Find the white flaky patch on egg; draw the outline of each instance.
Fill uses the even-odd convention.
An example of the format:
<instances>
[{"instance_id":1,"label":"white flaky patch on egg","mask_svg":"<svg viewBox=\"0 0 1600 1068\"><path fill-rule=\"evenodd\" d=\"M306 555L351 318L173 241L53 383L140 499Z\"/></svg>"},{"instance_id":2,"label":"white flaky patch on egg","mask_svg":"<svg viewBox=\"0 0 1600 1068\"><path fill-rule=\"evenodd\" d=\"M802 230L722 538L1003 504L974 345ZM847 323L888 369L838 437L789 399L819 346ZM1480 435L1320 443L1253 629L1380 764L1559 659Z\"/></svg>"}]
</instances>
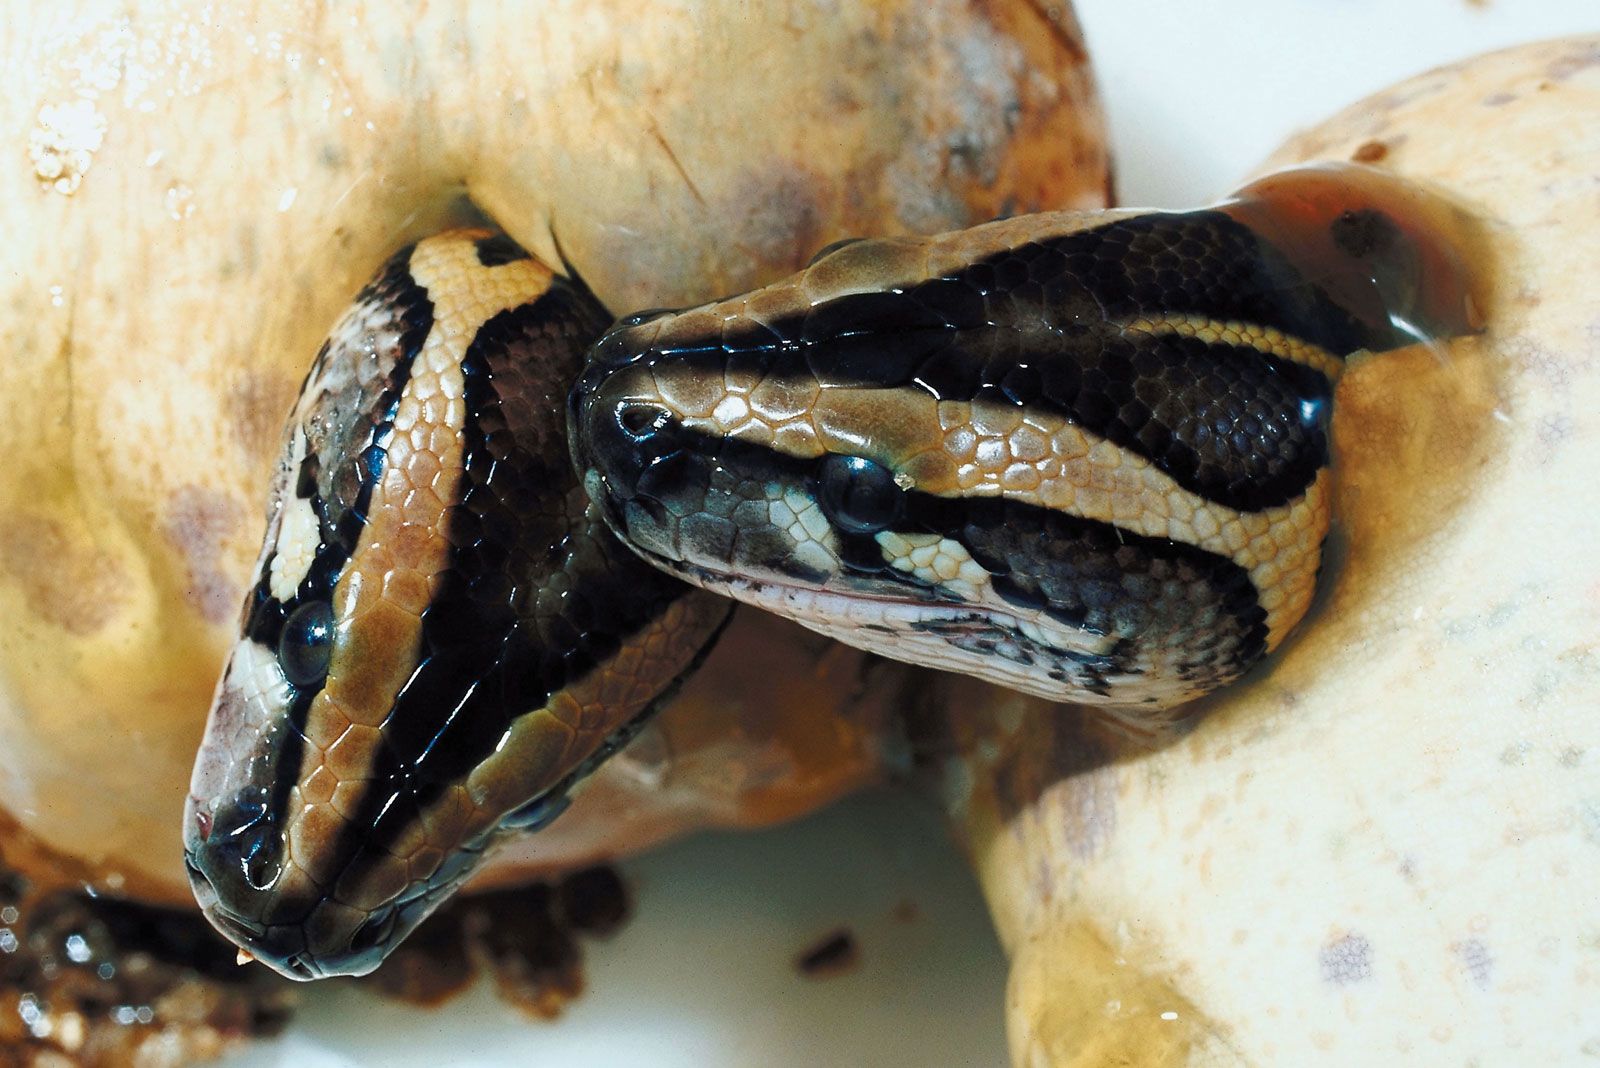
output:
<instances>
[{"instance_id":1,"label":"white flaky patch on egg","mask_svg":"<svg viewBox=\"0 0 1600 1068\"><path fill-rule=\"evenodd\" d=\"M269 590L273 597L285 602L292 599L313 563L320 543L320 524L310 501L294 495L291 489L285 493L269 576ZM303 430L296 428L289 471L298 471L305 457L306 441Z\"/></svg>"}]
</instances>

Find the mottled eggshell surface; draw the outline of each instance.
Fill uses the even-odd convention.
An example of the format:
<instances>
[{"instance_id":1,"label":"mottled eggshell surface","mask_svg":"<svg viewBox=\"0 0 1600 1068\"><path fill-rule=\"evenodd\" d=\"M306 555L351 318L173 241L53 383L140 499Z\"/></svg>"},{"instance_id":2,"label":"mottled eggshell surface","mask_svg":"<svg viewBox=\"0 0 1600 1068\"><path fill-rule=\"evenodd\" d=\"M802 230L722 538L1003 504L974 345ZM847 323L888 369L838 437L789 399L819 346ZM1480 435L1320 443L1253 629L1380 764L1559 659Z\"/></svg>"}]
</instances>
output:
<instances>
[{"instance_id":1,"label":"mottled eggshell surface","mask_svg":"<svg viewBox=\"0 0 1600 1068\"><path fill-rule=\"evenodd\" d=\"M956 720L973 759L948 780L1014 963L1007 1007L1017 1065L1577 1064L1600 1055L1600 562L1600 414L1600 307L1593 296L1600 232L1600 37L1521 47L1427 74L1355 106L1288 144L1270 165L1359 158L1434 187L1475 214L1483 225L1486 333L1450 344L1443 360L1421 347L1356 363L1342 382L1335 424L1338 520L1321 596L1294 639L1238 687L1210 698L1193 733L1153 753L1119 742L1060 710L959 685L957 704L988 703L991 726Z\"/></svg>"},{"instance_id":2,"label":"mottled eggshell surface","mask_svg":"<svg viewBox=\"0 0 1600 1068\"><path fill-rule=\"evenodd\" d=\"M364 279L398 246L455 220L487 216L551 263L563 255L614 311L689 302L762 283L802 265L821 245L848 234L940 230L1035 207L1101 205L1107 175L1100 119L1070 11L1015 0L823 6L798 2L595 2L567 5L351 5L239 0L209 6L85 1L48 9L16 3L0 17L0 126L11 135L0 186L0 397L0 741L0 804L54 848L99 866L107 886L186 901L178 827L190 765L262 532L265 486L285 416L320 340ZM875 734L889 707L861 677L865 660L767 623L747 625L646 742L574 808L540 854L547 863L614 851L692 824L759 822L805 810L876 773Z\"/></svg>"}]
</instances>

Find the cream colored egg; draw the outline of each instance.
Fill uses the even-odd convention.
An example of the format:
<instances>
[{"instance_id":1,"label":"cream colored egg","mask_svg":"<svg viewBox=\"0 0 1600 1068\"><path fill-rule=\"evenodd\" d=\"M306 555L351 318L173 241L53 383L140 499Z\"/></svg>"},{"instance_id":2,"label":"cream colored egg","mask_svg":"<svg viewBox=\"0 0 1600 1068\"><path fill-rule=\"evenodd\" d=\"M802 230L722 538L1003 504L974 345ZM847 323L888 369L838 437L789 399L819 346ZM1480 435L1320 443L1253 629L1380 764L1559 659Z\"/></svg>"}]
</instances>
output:
<instances>
[{"instance_id":1,"label":"cream colored egg","mask_svg":"<svg viewBox=\"0 0 1600 1068\"><path fill-rule=\"evenodd\" d=\"M1445 362L1420 349L1360 362L1342 381L1336 427L1339 527L1322 594L1297 636L1241 685L1214 697L1193 733L1154 752L1119 743L1050 708L959 684L956 703L988 702L1001 729L957 718L983 786L955 799L1014 966L1008 1004L1014 1063L1031 1066L1171 1065L1580 1064L1600 1052L1600 533L1600 311L1593 282L1600 257L1600 37L1519 47L1424 75L1352 107L1285 146L1271 164L1360 158L1436 187L1477 214L1486 231L1487 333L1451 345Z\"/></svg>"}]
</instances>

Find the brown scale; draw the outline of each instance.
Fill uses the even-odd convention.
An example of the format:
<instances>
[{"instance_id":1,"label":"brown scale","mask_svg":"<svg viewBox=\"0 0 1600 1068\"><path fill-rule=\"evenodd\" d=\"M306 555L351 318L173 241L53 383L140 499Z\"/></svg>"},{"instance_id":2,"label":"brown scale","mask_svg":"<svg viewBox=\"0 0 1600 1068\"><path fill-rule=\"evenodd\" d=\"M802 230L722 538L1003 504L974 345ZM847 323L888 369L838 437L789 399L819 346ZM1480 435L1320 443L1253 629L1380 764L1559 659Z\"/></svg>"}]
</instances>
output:
<instances>
[{"instance_id":1,"label":"brown scale","mask_svg":"<svg viewBox=\"0 0 1600 1068\"><path fill-rule=\"evenodd\" d=\"M1345 164L1266 177L1217 207L1189 212L1065 213L1018 218L932 238L859 241L823 255L790 280L701 308L625 320L596 346L571 406L580 466L621 534L666 569L878 653L970 673L1049 698L1155 709L1177 705L1233 679L1283 640L1310 604L1330 513L1328 433L1335 387L1346 356L1457 336L1477 328L1470 287L1471 224L1446 202L1373 169ZM1054 556L1055 537L1088 546L1123 544L1130 577L1170 555L1197 584L1176 600L1076 553ZM1001 552L963 509L1034 547Z\"/></svg>"}]
</instances>

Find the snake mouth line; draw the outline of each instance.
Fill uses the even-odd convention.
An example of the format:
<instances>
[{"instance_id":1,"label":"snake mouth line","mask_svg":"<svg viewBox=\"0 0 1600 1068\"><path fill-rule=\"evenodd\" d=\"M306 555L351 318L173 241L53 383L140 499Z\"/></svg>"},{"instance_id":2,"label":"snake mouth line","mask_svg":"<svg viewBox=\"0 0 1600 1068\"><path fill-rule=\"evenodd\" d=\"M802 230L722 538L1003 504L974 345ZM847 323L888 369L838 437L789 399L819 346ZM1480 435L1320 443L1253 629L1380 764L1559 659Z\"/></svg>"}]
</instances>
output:
<instances>
[{"instance_id":1,"label":"snake mouth line","mask_svg":"<svg viewBox=\"0 0 1600 1068\"><path fill-rule=\"evenodd\" d=\"M631 545L642 558L690 583L748 604L769 608L780 603L788 607L809 606L809 610L781 612L804 625L830 634L849 626L884 632L909 631L920 625L982 620L994 627L1042 645L1049 645L1025 634L1024 619L1000 606L950 599L929 587L925 598L892 596L866 591L853 591L847 594L778 580L749 578L670 558ZM872 618L863 606L878 606L878 618Z\"/></svg>"},{"instance_id":2,"label":"snake mouth line","mask_svg":"<svg viewBox=\"0 0 1600 1068\"><path fill-rule=\"evenodd\" d=\"M807 601L838 604L843 612L853 605L867 603L913 608L918 607L934 610L989 611L988 607L937 600L930 588L926 599L895 597L857 590L846 594L774 579L754 578L721 571L659 554L630 542L625 542L635 553L655 566L697 586L745 600L739 593L751 594L752 599L769 590L778 591L779 596L790 603Z\"/></svg>"}]
</instances>

